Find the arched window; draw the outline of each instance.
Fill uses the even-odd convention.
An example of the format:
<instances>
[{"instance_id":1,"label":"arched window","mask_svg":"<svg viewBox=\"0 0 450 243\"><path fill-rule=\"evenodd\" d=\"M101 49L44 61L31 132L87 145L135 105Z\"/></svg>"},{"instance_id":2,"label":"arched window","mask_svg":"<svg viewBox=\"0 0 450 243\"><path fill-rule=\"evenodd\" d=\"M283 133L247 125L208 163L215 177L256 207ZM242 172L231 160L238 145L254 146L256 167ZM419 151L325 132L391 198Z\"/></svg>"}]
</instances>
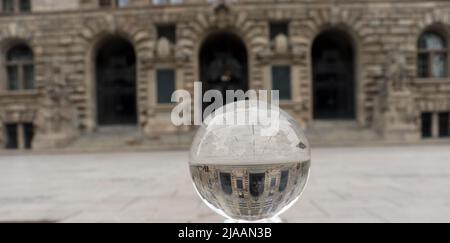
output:
<instances>
[{"instance_id":1,"label":"arched window","mask_svg":"<svg viewBox=\"0 0 450 243\"><path fill-rule=\"evenodd\" d=\"M7 86L8 90L34 89L34 71L33 54L31 50L28 46L22 44L14 46L7 51L5 61L7 81Z\"/></svg>"},{"instance_id":2,"label":"arched window","mask_svg":"<svg viewBox=\"0 0 450 243\"><path fill-rule=\"evenodd\" d=\"M422 78L442 78L447 76L448 63L447 46L446 40L440 35L434 32L427 31L419 38L418 47L419 51L418 56L418 76Z\"/></svg>"}]
</instances>

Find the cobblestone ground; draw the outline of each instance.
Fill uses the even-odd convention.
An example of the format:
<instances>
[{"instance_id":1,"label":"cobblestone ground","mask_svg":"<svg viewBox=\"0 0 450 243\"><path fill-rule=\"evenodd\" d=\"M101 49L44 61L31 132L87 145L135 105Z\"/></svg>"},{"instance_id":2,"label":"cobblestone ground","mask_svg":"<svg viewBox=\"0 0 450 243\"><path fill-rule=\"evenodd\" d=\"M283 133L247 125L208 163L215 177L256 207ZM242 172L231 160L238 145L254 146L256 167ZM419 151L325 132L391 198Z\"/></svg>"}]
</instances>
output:
<instances>
[{"instance_id":1,"label":"cobblestone ground","mask_svg":"<svg viewBox=\"0 0 450 243\"><path fill-rule=\"evenodd\" d=\"M39 222L43 221L58 222L223 222L222 218L216 215L205 206L196 195L189 178L187 162L187 152L161 152L157 153L122 153L67 155L0 155L0 222ZM313 151L312 174L308 187L302 199L282 216L289 222L450 222L450 145L356 148L318 148Z\"/></svg>"}]
</instances>

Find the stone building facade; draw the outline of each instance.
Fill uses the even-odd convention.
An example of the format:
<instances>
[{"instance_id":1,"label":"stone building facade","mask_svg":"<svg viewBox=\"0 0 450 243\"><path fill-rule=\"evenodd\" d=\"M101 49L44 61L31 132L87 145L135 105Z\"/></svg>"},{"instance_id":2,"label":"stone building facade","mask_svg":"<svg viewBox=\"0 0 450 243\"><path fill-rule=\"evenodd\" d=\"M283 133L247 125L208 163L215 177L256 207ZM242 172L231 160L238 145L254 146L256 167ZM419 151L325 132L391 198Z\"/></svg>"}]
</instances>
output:
<instances>
[{"instance_id":1,"label":"stone building facade","mask_svg":"<svg viewBox=\"0 0 450 243\"><path fill-rule=\"evenodd\" d=\"M99 127L113 125L136 125L144 136L155 138L171 135L190 134L196 127L175 127L170 121L171 104L170 95L174 89L184 89L193 92L195 80L202 80L205 88L230 89L280 89L281 106L291 114L307 129L319 121L352 121L359 126L375 131L382 141L419 141L424 137L448 137L450 128L450 79L449 72L450 2L443 0L422 1L406 0L319 0L315 1L303 0L241 0L237 1L205 0L35 0L29 1L7 0L0 7L0 76L0 119L2 148L54 148L65 146L84 134L94 133Z\"/></svg>"}]
</instances>

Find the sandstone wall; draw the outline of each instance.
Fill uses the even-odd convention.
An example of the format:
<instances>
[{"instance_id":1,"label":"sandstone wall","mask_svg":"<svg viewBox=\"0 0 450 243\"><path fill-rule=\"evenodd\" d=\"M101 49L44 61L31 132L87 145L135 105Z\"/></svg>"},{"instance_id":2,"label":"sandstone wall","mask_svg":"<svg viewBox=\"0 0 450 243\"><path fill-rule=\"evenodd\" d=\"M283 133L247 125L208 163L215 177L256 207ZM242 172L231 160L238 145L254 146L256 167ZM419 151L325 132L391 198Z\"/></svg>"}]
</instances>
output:
<instances>
[{"instance_id":1,"label":"sandstone wall","mask_svg":"<svg viewBox=\"0 0 450 243\"><path fill-rule=\"evenodd\" d=\"M263 89L269 83L267 70L275 59L291 63L293 68L294 86L293 100L281 105L306 125L312 121L311 47L315 37L322 31L331 28L338 28L352 36L357 54L357 119L360 125L370 127L373 122L375 101L384 78L383 69L387 55L391 52L401 50L406 56L409 76L416 77L417 41L421 33L430 26L438 26L450 35L450 1L367 1L343 1L308 1L270 1L242 4L232 4L228 13L218 15L211 6L194 4L188 7L179 6L130 8L113 11L105 10L53 12L45 14L36 14L0 17L0 48L18 40L27 42L34 50L37 82L43 84L51 74L47 67L49 63L58 63L63 67L71 93L70 98L77 108L81 130L92 131L96 126L95 95L95 81L93 69L93 56L98 42L108 35L123 36L132 42L137 52L138 64L138 105L140 126L144 127L148 124L158 127L158 131L148 130L148 133L175 130L168 122L169 108L155 104L154 74L159 65L169 66L177 69L178 87L193 91L193 81L199 79L198 68L198 56L199 44L208 33L217 30L232 31L240 35L249 49L250 88ZM418 111L450 111L450 78L436 79L413 79L413 85L417 92ZM258 55L270 47L268 22L290 20L290 31L289 42L291 47L289 55L265 57ZM155 54L156 38L156 24L177 24L177 40L174 56L161 61ZM78 1L62 1L36 0L35 6L36 12L54 9L73 9L77 7ZM23 96L2 95L0 99L4 105L1 109L14 109Z\"/></svg>"}]
</instances>

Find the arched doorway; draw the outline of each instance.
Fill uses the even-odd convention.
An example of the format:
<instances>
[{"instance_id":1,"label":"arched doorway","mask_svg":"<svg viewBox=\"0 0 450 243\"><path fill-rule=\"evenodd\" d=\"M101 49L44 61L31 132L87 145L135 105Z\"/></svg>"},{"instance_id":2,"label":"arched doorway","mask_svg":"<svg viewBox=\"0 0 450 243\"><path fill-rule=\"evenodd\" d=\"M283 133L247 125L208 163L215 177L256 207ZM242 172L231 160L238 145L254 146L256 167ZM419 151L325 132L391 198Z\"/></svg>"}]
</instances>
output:
<instances>
[{"instance_id":1,"label":"arched doorway","mask_svg":"<svg viewBox=\"0 0 450 243\"><path fill-rule=\"evenodd\" d=\"M97 50L96 61L97 112L97 120L99 125L124 125L137 123L136 94L136 56L132 44L125 39L118 37L110 37L103 40L99 45Z\"/></svg>"},{"instance_id":2,"label":"arched doorway","mask_svg":"<svg viewBox=\"0 0 450 243\"><path fill-rule=\"evenodd\" d=\"M355 56L352 39L348 34L339 30L329 30L320 34L315 40L312 48L313 70L313 87L314 119L355 119Z\"/></svg>"},{"instance_id":3,"label":"arched doorway","mask_svg":"<svg viewBox=\"0 0 450 243\"><path fill-rule=\"evenodd\" d=\"M209 90L218 90L222 93L223 99L223 104L226 104L226 90L242 90L246 92L248 88L248 67L247 50L245 45L241 39L233 33L225 32L219 32L212 34L206 38L201 47L200 52L200 77L203 83L203 93ZM209 104L204 103L203 108L207 107Z\"/></svg>"}]
</instances>

